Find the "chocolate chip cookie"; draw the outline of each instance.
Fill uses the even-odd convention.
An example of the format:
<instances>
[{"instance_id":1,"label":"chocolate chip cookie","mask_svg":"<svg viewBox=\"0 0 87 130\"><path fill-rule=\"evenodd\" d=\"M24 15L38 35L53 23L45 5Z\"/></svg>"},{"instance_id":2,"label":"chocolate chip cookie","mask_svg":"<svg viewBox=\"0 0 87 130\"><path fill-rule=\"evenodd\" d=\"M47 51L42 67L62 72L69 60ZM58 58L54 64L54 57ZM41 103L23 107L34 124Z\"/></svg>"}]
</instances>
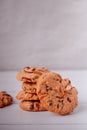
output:
<instances>
[{"instance_id":1,"label":"chocolate chip cookie","mask_svg":"<svg viewBox=\"0 0 87 130\"><path fill-rule=\"evenodd\" d=\"M19 105L21 109L25 110L26 111L38 112L39 111L46 111L46 110L42 105L40 102L41 101L21 101Z\"/></svg>"},{"instance_id":2,"label":"chocolate chip cookie","mask_svg":"<svg viewBox=\"0 0 87 130\"><path fill-rule=\"evenodd\" d=\"M19 100L39 100L39 98L37 94L35 93L30 93L22 90L17 94L16 98Z\"/></svg>"},{"instance_id":3,"label":"chocolate chip cookie","mask_svg":"<svg viewBox=\"0 0 87 130\"><path fill-rule=\"evenodd\" d=\"M38 81L38 89L37 91L40 101L47 110L61 115L65 115L71 113L77 105L78 104L77 91L75 87L72 87L70 82L67 78L67 81L66 79L62 80L64 79L59 79L57 75L55 73L49 72L50 73L46 73L41 76Z\"/></svg>"},{"instance_id":4,"label":"chocolate chip cookie","mask_svg":"<svg viewBox=\"0 0 87 130\"><path fill-rule=\"evenodd\" d=\"M39 75L41 75L45 72L49 72L49 70L45 68L33 67L25 67L24 69L18 72L17 77L16 75L17 80L25 82L29 82L36 83L38 78L41 76Z\"/></svg>"},{"instance_id":5,"label":"chocolate chip cookie","mask_svg":"<svg viewBox=\"0 0 87 130\"><path fill-rule=\"evenodd\" d=\"M8 92L2 91L0 93L0 108L7 106L11 104L12 104L13 100L12 96L7 93Z\"/></svg>"},{"instance_id":6,"label":"chocolate chip cookie","mask_svg":"<svg viewBox=\"0 0 87 130\"><path fill-rule=\"evenodd\" d=\"M32 93L36 93L37 85L36 83L23 82L22 85L22 89L27 92Z\"/></svg>"}]
</instances>

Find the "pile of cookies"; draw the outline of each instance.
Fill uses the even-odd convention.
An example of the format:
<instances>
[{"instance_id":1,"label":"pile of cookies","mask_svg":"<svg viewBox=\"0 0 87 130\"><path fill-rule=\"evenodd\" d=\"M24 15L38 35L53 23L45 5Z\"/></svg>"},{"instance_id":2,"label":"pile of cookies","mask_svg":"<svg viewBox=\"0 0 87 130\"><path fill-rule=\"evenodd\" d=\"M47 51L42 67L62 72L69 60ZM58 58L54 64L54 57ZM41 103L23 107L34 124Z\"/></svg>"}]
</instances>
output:
<instances>
[{"instance_id":1,"label":"pile of cookies","mask_svg":"<svg viewBox=\"0 0 87 130\"><path fill-rule=\"evenodd\" d=\"M43 111L47 110L61 115L65 115L71 113L78 104L78 99L77 95L78 93L75 87L72 86L70 80L68 79L63 79L61 75L57 73L52 72L49 70L45 68L33 67L25 67L24 69L18 72L17 76L17 80L22 81L22 90L17 94L16 98L21 101L19 105L23 110L32 111Z\"/></svg>"}]
</instances>

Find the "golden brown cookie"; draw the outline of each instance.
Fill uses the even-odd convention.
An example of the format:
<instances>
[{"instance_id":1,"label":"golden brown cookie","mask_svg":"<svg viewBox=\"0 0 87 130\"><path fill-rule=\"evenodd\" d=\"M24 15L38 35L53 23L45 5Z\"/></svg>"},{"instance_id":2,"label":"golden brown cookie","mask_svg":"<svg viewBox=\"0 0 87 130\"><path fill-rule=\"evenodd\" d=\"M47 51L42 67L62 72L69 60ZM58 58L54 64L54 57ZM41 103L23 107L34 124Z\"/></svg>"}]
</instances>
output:
<instances>
[{"instance_id":1,"label":"golden brown cookie","mask_svg":"<svg viewBox=\"0 0 87 130\"><path fill-rule=\"evenodd\" d=\"M35 93L30 93L22 90L22 91L19 92L16 97L18 100L39 100L39 98L37 94Z\"/></svg>"},{"instance_id":2,"label":"golden brown cookie","mask_svg":"<svg viewBox=\"0 0 87 130\"><path fill-rule=\"evenodd\" d=\"M67 79L61 80L63 81L57 79L57 76L55 76L55 73L53 73L49 72L49 73L44 74L39 78L38 85L38 91L37 91L40 101L47 110L61 115L65 115L71 113L77 105L78 104L77 91L75 88L76 87L72 87L69 80L68 79L66 80Z\"/></svg>"},{"instance_id":3,"label":"golden brown cookie","mask_svg":"<svg viewBox=\"0 0 87 130\"><path fill-rule=\"evenodd\" d=\"M7 106L11 104L12 104L13 100L12 96L8 94L4 91L1 91L0 94L0 108Z\"/></svg>"},{"instance_id":4,"label":"golden brown cookie","mask_svg":"<svg viewBox=\"0 0 87 130\"><path fill-rule=\"evenodd\" d=\"M49 70L45 68L33 67L25 67L24 69L18 72L17 77L16 75L17 80L25 82L29 82L36 83L38 78L41 76L39 75L41 75L45 72L49 72Z\"/></svg>"},{"instance_id":5,"label":"golden brown cookie","mask_svg":"<svg viewBox=\"0 0 87 130\"><path fill-rule=\"evenodd\" d=\"M41 111L46 111L46 110L39 101L21 101L19 105L21 109L25 110L26 111L30 111L34 112Z\"/></svg>"},{"instance_id":6,"label":"golden brown cookie","mask_svg":"<svg viewBox=\"0 0 87 130\"><path fill-rule=\"evenodd\" d=\"M37 84L35 83L23 82L22 85L22 89L27 92L32 93L36 93Z\"/></svg>"}]
</instances>

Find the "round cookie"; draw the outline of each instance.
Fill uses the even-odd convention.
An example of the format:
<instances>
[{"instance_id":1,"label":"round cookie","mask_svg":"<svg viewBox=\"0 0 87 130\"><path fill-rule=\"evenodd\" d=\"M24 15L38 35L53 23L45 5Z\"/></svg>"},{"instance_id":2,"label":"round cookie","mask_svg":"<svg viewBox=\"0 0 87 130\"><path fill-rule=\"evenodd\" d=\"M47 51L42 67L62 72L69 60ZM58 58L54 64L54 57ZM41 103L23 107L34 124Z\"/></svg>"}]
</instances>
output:
<instances>
[{"instance_id":1,"label":"round cookie","mask_svg":"<svg viewBox=\"0 0 87 130\"><path fill-rule=\"evenodd\" d=\"M26 111L30 111L34 112L41 111L46 111L46 110L39 101L21 101L19 105L21 109L25 110Z\"/></svg>"},{"instance_id":2,"label":"round cookie","mask_svg":"<svg viewBox=\"0 0 87 130\"><path fill-rule=\"evenodd\" d=\"M77 91L75 88L76 87L72 87L69 80L69 83L67 78L67 80L65 80L65 79L61 81L56 79L58 78L54 75L56 74L54 73L49 72L49 73L44 74L39 78L38 85L38 89L37 91L40 101L47 110L61 115L65 115L71 113L77 105L78 104Z\"/></svg>"},{"instance_id":3,"label":"round cookie","mask_svg":"<svg viewBox=\"0 0 87 130\"><path fill-rule=\"evenodd\" d=\"M8 94L4 91L1 91L0 94L0 108L7 106L11 104L12 104L13 100L12 96Z\"/></svg>"},{"instance_id":4,"label":"round cookie","mask_svg":"<svg viewBox=\"0 0 87 130\"><path fill-rule=\"evenodd\" d=\"M19 92L16 97L18 100L39 100L39 98L37 94L35 93L30 93L22 90L22 91Z\"/></svg>"},{"instance_id":5,"label":"round cookie","mask_svg":"<svg viewBox=\"0 0 87 130\"><path fill-rule=\"evenodd\" d=\"M37 84L35 83L23 82L22 85L22 89L27 92L32 93L36 93L36 90Z\"/></svg>"},{"instance_id":6,"label":"round cookie","mask_svg":"<svg viewBox=\"0 0 87 130\"><path fill-rule=\"evenodd\" d=\"M45 68L33 67L25 67L24 69L18 72L17 77L16 75L17 80L25 82L29 82L36 83L38 78L39 78L39 76L43 74L45 72L49 72L49 70Z\"/></svg>"}]
</instances>

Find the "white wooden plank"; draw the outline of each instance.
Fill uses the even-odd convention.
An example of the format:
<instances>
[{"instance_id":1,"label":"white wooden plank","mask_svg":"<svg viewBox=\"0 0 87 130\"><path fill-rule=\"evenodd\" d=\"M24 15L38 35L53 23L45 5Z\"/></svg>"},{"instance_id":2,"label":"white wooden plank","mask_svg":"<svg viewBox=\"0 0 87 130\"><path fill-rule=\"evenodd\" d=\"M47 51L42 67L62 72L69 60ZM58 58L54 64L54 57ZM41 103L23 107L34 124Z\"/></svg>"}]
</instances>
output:
<instances>
[{"instance_id":1,"label":"white wooden plank","mask_svg":"<svg viewBox=\"0 0 87 130\"><path fill-rule=\"evenodd\" d=\"M82 125L80 124L81 125L76 124L78 125L63 125L59 124L57 125L53 125L49 124L51 125L0 125L0 130L87 130L87 124Z\"/></svg>"},{"instance_id":2,"label":"white wooden plank","mask_svg":"<svg viewBox=\"0 0 87 130\"><path fill-rule=\"evenodd\" d=\"M59 116L59 115L46 111L48 112L31 112L23 111L23 110L19 108L18 104L14 104L12 105L2 109L0 109L0 124L4 124L2 125L7 124L38 124L36 125L42 124L40 125L44 124L42 125L51 124L55 125L62 124L77 124L80 123L78 124L82 123L80 124L84 123L83 124L87 123L87 104L79 104L78 108L71 114L66 116Z\"/></svg>"}]
</instances>

